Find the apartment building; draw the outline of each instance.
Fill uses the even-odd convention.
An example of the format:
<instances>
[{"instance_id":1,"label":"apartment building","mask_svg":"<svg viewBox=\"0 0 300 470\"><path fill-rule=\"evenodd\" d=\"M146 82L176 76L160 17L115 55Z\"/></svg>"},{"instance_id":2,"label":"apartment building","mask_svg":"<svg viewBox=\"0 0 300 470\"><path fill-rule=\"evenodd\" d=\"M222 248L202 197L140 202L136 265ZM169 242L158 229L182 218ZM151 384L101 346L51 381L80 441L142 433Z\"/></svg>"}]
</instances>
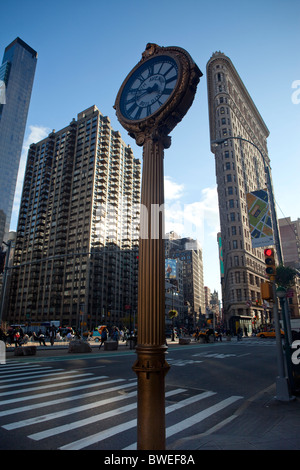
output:
<instances>
[{"instance_id":1,"label":"apartment building","mask_svg":"<svg viewBox=\"0 0 300 470\"><path fill-rule=\"evenodd\" d=\"M284 264L285 266L289 266L295 269L300 273L300 219L292 221L290 217L278 219L281 240ZM299 273L295 280L295 284L288 292L288 304L290 316L292 320L297 319L299 322L300 310L300 276Z\"/></svg>"},{"instance_id":2,"label":"apartment building","mask_svg":"<svg viewBox=\"0 0 300 470\"><path fill-rule=\"evenodd\" d=\"M165 244L165 257L168 258L181 260L182 264L183 292L184 302L189 306L193 316L193 321L194 325L198 322L201 314L205 315L205 302L204 283L202 250L199 242L188 237L180 238L175 232L171 232L166 235Z\"/></svg>"},{"instance_id":3,"label":"apartment building","mask_svg":"<svg viewBox=\"0 0 300 470\"><path fill-rule=\"evenodd\" d=\"M80 113L69 125L59 131L53 130L47 138L30 146L25 174L19 217L9 300L9 308L5 315L10 323L37 322L56 320L62 325L79 326L90 328L98 324L119 325L129 310L137 310L137 280L141 162L134 158L132 149L124 143L119 132L112 129L109 118L102 115L95 105Z\"/></svg>"},{"instance_id":4,"label":"apartment building","mask_svg":"<svg viewBox=\"0 0 300 470\"><path fill-rule=\"evenodd\" d=\"M253 248L250 235L246 195L250 192L266 188L265 165L269 165L267 142L269 131L237 71L229 58L221 52L215 52L207 63L207 77L210 135L211 142L217 139L229 139L220 145L211 144L211 150L215 156L216 178L217 182L220 218L223 262L222 283L223 311L227 324L234 332L237 326L246 327L251 330L253 326L272 321L270 309L262 304L260 296L260 285L265 276L265 270L263 248ZM250 142L241 141L230 137L240 137Z\"/></svg>"}]
</instances>

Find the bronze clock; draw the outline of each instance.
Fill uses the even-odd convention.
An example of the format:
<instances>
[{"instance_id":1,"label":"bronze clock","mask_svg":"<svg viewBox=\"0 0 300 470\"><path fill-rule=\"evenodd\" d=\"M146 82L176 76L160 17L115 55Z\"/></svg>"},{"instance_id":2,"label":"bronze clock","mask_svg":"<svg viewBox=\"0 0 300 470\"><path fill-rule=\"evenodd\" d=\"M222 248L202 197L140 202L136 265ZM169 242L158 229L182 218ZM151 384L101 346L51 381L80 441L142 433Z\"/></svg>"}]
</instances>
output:
<instances>
[{"instance_id":1,"label":"bronze clock","mask_svg":"<svg viewBox=\"0 0 300 470\"><path fill-rule=\"evenodd\" d=\"M127 76L122 85L116 98L115 107L118 119L131 136L135 138L138 145L143 145L147 134L155 129L163 131L167 135L183 117L191 105L194 98L197 85L202 74L190 56L184 49L177 47L162 47L148 43L140 61Z\"/></svg>"}]
</instances>

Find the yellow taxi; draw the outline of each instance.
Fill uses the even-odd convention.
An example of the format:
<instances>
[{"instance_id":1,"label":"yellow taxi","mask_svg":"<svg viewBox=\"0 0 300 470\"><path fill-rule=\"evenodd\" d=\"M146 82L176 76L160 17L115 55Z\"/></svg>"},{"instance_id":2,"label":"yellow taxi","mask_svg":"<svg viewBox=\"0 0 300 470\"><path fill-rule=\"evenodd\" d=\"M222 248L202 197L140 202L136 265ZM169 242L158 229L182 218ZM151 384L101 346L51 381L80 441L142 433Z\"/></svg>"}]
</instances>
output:
<instances>
[{"instance_id":1,"label":"yellow taxi","mask_svg":"<svg viewBox=\"0 0 300 470\"><path fill-rule=\"evenodd\" d=\"M276 336L276 334L275 329L269 329L271 330L261 332L255 335L258 337L264 338L268 337L272 337L275 338ZM280 330L281 334L281 337L284 337L284 331L282 330Z\"/></svg>"}]
</instances>

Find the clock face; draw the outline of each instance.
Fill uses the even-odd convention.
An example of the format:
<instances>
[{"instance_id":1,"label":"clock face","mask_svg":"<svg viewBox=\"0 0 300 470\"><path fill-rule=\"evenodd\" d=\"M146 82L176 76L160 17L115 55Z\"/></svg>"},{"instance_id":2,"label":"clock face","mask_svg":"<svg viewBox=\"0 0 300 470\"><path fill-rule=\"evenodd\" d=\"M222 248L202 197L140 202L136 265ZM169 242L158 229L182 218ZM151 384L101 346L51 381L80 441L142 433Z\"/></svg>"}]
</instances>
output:
<instances>
[{"instance_id":1,"label":"clock face","mask_svg":"<svg viewBox=\"0 0 300 470\"><path fill-rule=\"evenodd\" d=\"M172 57L165 55L161 55L152 58L143 63L129 78L123 89L120 100L120 110L123 116L129 120L139 120L144 119L156 112L166 103L173 91L176 85L178 77L178 66L176 61Z\"/></svg>"}]
</instances>

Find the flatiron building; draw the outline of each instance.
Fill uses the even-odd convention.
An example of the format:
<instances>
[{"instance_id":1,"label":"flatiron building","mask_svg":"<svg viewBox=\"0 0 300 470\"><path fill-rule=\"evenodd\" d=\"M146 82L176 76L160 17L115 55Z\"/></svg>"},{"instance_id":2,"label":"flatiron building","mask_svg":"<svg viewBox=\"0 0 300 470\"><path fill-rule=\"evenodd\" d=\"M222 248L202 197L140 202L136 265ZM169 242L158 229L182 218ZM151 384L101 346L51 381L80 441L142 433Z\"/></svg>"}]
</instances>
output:
<instances>
[{"instance_id":1,"label":"flatiron building","mask_svg":"<svg viewBox=\"0 0 300 470\"><path fill-rule=\"evenodd\" d=\"M271 321L269 309L264 307L261 301L260 286L265 277L264 248L252 248L249 225L246 195L251 192L266 188L266 181L264 161L260 153L254 145L258 147L264 156L265 162L269 165L267 142L269 131L232 62L226 55L220 52L215 52L207 63L207 78L210 136L211 142L218 139L229 139L220 145L211 145L211 150L215 156L215 162L223 255L222 289L223 305L223 311L227 326L235 332L237 325L250 331L256 327ZM230 137L238 137L248 140L250 143L236 139Z\"/></svg>"}]
</instances>

